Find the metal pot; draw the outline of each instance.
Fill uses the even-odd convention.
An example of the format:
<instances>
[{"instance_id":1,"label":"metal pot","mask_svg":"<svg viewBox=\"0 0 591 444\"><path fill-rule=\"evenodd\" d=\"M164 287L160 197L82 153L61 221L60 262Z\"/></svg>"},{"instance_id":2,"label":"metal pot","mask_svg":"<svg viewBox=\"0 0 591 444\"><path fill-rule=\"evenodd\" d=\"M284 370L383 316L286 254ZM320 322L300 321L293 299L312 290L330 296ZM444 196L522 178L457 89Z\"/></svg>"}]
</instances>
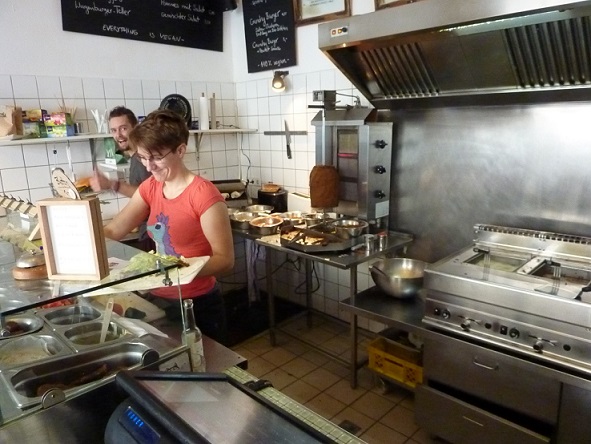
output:
<instances>
[{"instance_id":1,"label":"metal pot","mask_svg":"<svg viewBox=\"0 0 591 444\"><path fill-rule=\"evenodd\" d=\"M274 210L273 206L269 205L262 205L258 204L256 205L252 205L245 207L245 211L249 212L260 213L272 213L270 212Z\"/></svg>"},{"instance_id":2,"label":"metal pot","mask_svg":"<svg viewBox=\"0 0 591 444\"><path fill-rule=\"evenodd\" d=\"M249 222L250 226L249 230L254 234L265 235L269 235L277 233L278 229L282 225L283 221L282 217L275 216L261 216L253 219Z\"/></svg>"},{"instance_id":3,"label":"metal pot","mask_svg":"<svg viewBox=\"0 0 591 444\"><path fill-rule=\"evenodd\" d=\"M249 222L253 219L259 216L259 213L253 212L237 212L229 215L232 228L243 230L248 230L250 226Z\"/></svg>"},{"instance_id":4,"label":"metal pot","mask_svg":"<svg viewBox=\"0 0 591 444\"><path fill-rule=\"evenodd\" d=\"M283 190L275 192L271 192L259 190L258 193L258 203L263 205L267 205L273 207L274 211L281 213L287 211L287 191Z\"/></svg>"},{"instance_id":5,"label":"metal pot","mask_svg":"<svg viewBox=\"0 0 591 444\"><path fill-rule=\"evenodd\" d=\"M354 219L342 219L332 222L331 225L335 231L337 236L343 239L347 240L353 238L359 237L364 231L368 227L368 223L365 221Z\"/></svg>"},{"instance_id":6,"label":"metal pot","mask_svg":"<svg viewBox=\"0 0 591 444\"><path fill-rule=\"evenodd\" d=\"M406 258L391 258L378 261L372 264L370 268L371 275L374 282L382 291L391 296L397 298L409 298L415 296L422 287L423 283L424 270L427 264L423 261Z\"/></svg>"}]
</instances>

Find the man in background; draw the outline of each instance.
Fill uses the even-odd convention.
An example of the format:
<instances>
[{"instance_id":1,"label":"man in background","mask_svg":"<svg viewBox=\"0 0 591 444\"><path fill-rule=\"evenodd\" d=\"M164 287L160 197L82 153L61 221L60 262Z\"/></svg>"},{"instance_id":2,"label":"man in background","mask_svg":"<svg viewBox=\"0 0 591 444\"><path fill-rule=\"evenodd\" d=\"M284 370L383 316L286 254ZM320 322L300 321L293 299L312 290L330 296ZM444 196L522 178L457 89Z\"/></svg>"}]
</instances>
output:
<instances>
[{"instance_id":1,"label":"man in background","mask_svg":"<svg viewBox=\"0 0 591 444\"><path fill-rule=\"evenodd\" d=\"M138 120L134 113L129 109L122 106L118 106L111 110L109 114L109 130L118 147L118 151L128 159L130 168L129 173L129 182L121 179L115 180L111 179L98 170L94 170L94 175L90 180L90 185L95 192L106 190L111 190L130 198L144 180L151 176L151 174L142 163L131 148L128 142L128 133L137 125ZM153 241L146 233L146 227L144 222L139 228L139 236L137 242L128 242L131 246L147 251L154 250L155 248Z\"/></svg>"}]
</instances>

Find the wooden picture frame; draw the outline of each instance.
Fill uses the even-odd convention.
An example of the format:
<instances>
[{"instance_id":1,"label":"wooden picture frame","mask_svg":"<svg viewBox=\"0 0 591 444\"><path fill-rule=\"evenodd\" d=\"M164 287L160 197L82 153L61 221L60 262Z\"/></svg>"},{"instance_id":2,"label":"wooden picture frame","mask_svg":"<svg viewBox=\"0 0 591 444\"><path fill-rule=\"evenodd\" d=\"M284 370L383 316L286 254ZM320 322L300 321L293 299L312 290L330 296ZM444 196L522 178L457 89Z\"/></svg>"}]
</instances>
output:
<instances>
[{"instance_id":1,"label":"wooden picture frame","mask_svg":"<svg viewBox=\"0 0 591 444\"><path fill-rule=\"evenodd\" d=\"M351 16L351 0L294 0L294 14L295 24L298 26L332 20L339 18Z\"/></svg>"},{"instance_id":2,"label":"wooden picture frame","mask_svg":"<svg viewBox=\"0 0 591 444\"><path fill-rule=\"evenodd\" d=\"M52 198L38 201L37 206L46 265L49 279L64 280L101 280L109 274L109 267L99 201L97 197L80 199Z\"/></svg>"},{"instance_id":3,"label":"wooden picture frame","mask_svg":"<svg viewBox=\"0 0 591 444\"><path fill-rule=\"evenodd\" d=\"M400 6L416 2L421 0L375 0L375 9L377 10L390 7Z\"/></svg>"}]
</instances>

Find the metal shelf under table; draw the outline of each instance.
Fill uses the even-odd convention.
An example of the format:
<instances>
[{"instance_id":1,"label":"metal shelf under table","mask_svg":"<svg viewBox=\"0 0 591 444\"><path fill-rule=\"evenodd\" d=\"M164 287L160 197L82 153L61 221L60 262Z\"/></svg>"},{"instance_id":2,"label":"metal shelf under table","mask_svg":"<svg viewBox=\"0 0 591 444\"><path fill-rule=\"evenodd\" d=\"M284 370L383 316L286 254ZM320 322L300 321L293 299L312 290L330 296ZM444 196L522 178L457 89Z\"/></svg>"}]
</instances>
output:
<instances>
[{"instance_id":1,"label":"metal shelf under table","mask_svg":"<svg viewBox=\"0 0 591 444\"><path fill-rule=\"evenodd\" d=\"M421 334L426 330L422 325L422 320L424 313L424 295L422 290L417 297L406 299L399 299L390 297L374 286L347 299L341 301L341 309L351 313L350 324L350 379L351 387L355 388L357 384L357 344L358 340L357 321L358 316L381 322L391 327L395 327L407 332Z\"/></svg>"}]
</instances>

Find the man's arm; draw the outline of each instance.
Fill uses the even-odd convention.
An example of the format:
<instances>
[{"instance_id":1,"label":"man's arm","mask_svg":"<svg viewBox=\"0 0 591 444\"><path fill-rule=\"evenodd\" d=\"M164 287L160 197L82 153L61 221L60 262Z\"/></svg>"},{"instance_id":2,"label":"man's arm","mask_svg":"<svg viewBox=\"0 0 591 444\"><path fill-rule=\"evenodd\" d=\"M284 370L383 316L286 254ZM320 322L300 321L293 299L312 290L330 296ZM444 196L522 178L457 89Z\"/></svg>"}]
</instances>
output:
<instances>
[{"instance_id":1,"label":"man's arm","mask_svg":"<svg viewBox=\"0 0 591 444\"><path fill-rule=\"evenodd\" d=\"M131 198L139 186L132 185L127 182L123 180L112 180L102 173L97 170L95 170L93 177L90 178L90 185L93 191L97 192L105 190L111 190L119 193L127 197Z\"/></svg>"}]
</instances>

